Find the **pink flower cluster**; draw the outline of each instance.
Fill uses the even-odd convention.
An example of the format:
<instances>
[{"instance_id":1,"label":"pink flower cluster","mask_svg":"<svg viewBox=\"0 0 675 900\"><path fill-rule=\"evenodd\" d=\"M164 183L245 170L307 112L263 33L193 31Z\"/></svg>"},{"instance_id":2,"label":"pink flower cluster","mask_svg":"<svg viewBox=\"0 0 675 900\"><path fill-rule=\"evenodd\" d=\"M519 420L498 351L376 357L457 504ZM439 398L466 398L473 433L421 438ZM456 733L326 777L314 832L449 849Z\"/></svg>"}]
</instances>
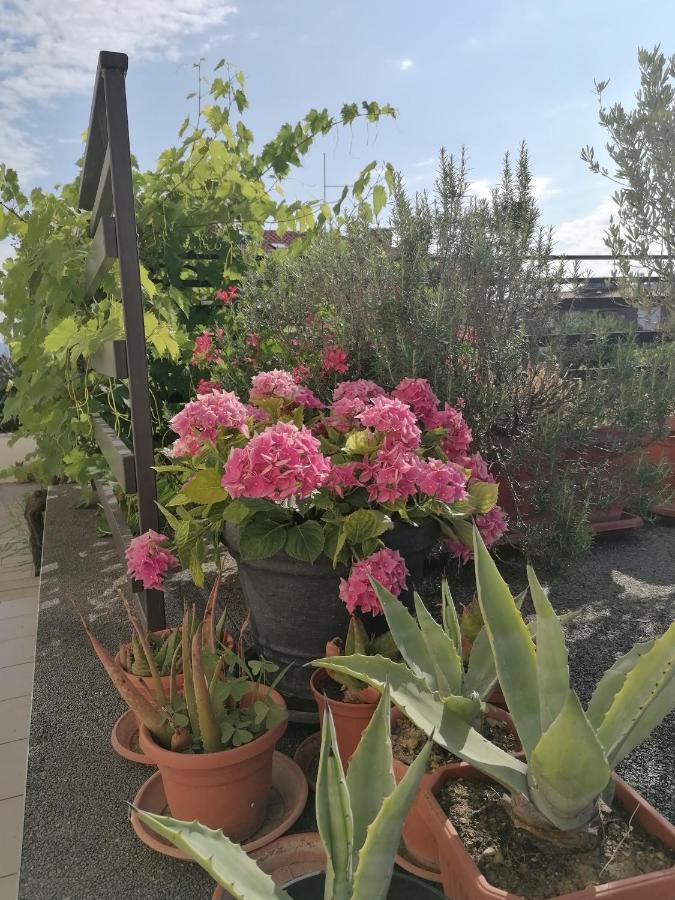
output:
<instances>
[{"instance_id":1,"label":"pink flower cluster","mask_svg":"<svg viewBox=\"0 0 675 900\"><path fill-rule=\"evenodd\" d=\"M446 435L441 442L441 448L447 457L452 459L466 452L472 442L472 435L460 411L450 406L446 402L444 409L435 411L428 416L425 422L426 428L430 430L438 428L445 429Z\"/></svg>"},{"instance_id":2,"label":"pink flower cluster","mask_svg":"<svg viewBox=\"0 0 675 900\"><path fill-rule=\"evenodd\" d=\"M322 371L326 373L333 371L342 374L346 373L348 369L347 356L345 350L335 345L324 348L322 355Z\"/></svg>"},{"instance_id":3,"label":"pink flower cluster","mask_svg":"<svg viewBox=\"0 0 675 900\"><path fill-rule=\"evenodd\" d=\"M426 379L404 378L392 392L392 396L408 405L419 419L426 423L427 419L437 412L439 401Z\"/></svg>"},{"instance_id":4,"label":"pink flower cluster","mask_svg":"<svg viewBox=\"0 0 675 900\"><path fill-rule=\"evenodd\" d=\"M133 538L126 551L127 571L130 576L143 583L145 589L163 589L164 575L169 569L180 565L178 559L174 556L162 545L168 542L168 537L150 529L145 533Z\"/></svg>"},{"instance_id":5,"label":"pink flower cluster","mask_svg":"<svg viewBox=\"0 0 675 900\"><path fill-rule=\"evenodd\" d=\"M359 380L344 381L337 384L333 392L333 402L338 401L344 398L352 400L356 398L365 402L375 397L384 396L385 392L383 388L374 382L366 379L357 379Z\"/></svg>"},{"instance_id":6,"label":"pink flower cluster","mask_svg":"<svg viewBox=\"0 0 675 900\"><path fill-rule=\"evenodd\" d=\"M244 448L234 448L225 465L221 485L233 497L262 498L275 501L287 499L293 496L305 497L325 484L330 470L330 461L320 451L320 444L308 429L285 422L279 422L253 437Z\"/></svg>"},{"instance_id":7,"label":"pink flower cluster","mask_svg":"<svg viewBox=\"0 0 675 900\"><path fill-rule=\"evenodd\" d=\"M230 285L229 287L218 290L215 294L215 298L220 301L225 305L231 304L237 297L237 287L234 285Z\"/></svg>"},{"instance_id":8,"label":"pink flower cluster","mask_svg":"<svg viewBox=\"0 0 675 900\"><path fill-rule=\"evenodd\" d=\"M429 496L447 503L457 502L466 498L465 477L460 468L456 465L446 463L434 458L420 461L418 466L417 483L419 490Z\"/></svg>"},{"instance_id":9,"label":"pink flower cluster","mask_svg":"<svg viewBox=\"0 0 675 900\"><path fill-rule=\"evenodd\" d=\"M389 592L398 597L405 588L408 570L401 555L398 551L385 548L354 564L347 579L340 579L339 595L350 613L354 613L356 609L375 615L382 614L382 607L369 581L370 575L386 588Z\"/></svg>"},{"instance_id":10,"label":"pink flower cluster","mask_svg":"<svg viewBox=\"0 0 675 900\"><path fill-rule=\"evenodd\" d=\"M385 435L384 448L388 449L396 447L410 449L419 447L421 439L421 432L416 423L416 417L407 404L397 399L379 396L372 399L368 407L356 416L364 426L369 427Z\"/></svg>"},{"instance_id":11,"label":"pink flower cluster","mask_svg":"<svg viewBox=\"0 0 675 900\"><path fill-rule=\"evenodd\" d=\"M475 516L475 523L486 546L490 547L507 531L508 525L502 510L498 505L487 513ZM473 550L460 541L445 537L444 542L452 554L465 564L474 558Z\"/></svg>"},{"instance_id":12,"label":"pink flower cluster","mask_svg":"<svg viewBox=\"0 0 675 900\"><path fill-rule=\"evenodd\" d=\"M179 435L172 448L172 455L176 457L194 456L202 450L204 443L214 443L223 429L235 429L246 435L248 431L247 425L248 411L233 392L212 389L211 393L199 394L196 400L188 402L179 413L170 420L171 429Z\"/></svg>"},{"instance_id":13,"label":"pink flower cluster","mask_svg":"<svg viewBox=\"0 0 675 900\"><path fill-rule=\"evenodd\" d=\"M213 334L206 330L195 338L193 352L191 362L192 366L203 365L213 362L217 362L221 360L220 350L215 339L220 337L219 333Z\"/></svg>"},{"instance_id":14,"label":"pink flower cluster","mask_svg":"<svg viewBox=\"0 0 675 900\"><path fill-rule=\"evenodd\" d=\"M298 398L299 387L291 374L283 370L275 369L256 374L252 379L252 384L249 396L250 402L254 404L269 398L277 398L289 401L294 401Z\"/></svg>"}]
</instances>

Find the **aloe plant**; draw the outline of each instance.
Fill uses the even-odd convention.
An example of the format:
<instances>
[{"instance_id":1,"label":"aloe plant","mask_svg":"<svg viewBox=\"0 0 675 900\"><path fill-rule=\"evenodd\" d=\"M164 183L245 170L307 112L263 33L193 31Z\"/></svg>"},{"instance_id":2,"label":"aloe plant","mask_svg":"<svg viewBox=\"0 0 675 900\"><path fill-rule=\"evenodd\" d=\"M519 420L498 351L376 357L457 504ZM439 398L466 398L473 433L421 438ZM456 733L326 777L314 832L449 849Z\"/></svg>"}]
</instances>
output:
<instances>
[{"instance_id":1,"label":"aloe plant","mask_svg":"<svg viewBox=\"0 0 675 900\"><path fill-rule=\"evenodd\" d=\"M160 677L170 676L173 657L181 641L182 631L180 626L168 629L164 634L149 632L141 626L125 596L120 595L132 628L132 636L130 641L120 646L118 657L122 668L128 673L138 677L150 678L153 674L149 660L149 655L153 659ZM205 609L203 620L204 627L203 631L205 646L213 652L217 652L217 647L222 645L233 648L234 642L225 625L225 612L216 623L215 611L220 581L220 574L214 581ZM182 657L178 656L177 673L182 672Z\"/></svg>"},{"instance_id":2,"label":"aloe plant","mask_svg":"<svg viewBox=\"0 0 675 900\"><path fill-rule=\"evenodd\" d=\"M326 852L327 861L324 900L383 900L387 895L404 818L417 792L431 749L429 741L399 784L395 782L392 763L389 688L385 683L376 712L363 734L345 775L340 758L332 715L328 707L323 731L316 794L316 814L319 833ZM238 900L290 900L290 895L272 881L240 847L224 836L222 832L209 829L196 822L189 823L137 810L140 820L189 855Z\"/></svg>"},{"instance_id":3,"label":"aloe plant","mask_svg":"<svg viewBox=\"0 0 675 900\"><path fill-rule=\"evenodd\" d=\"M150 650L148 637L143 631L133 613L128 609L139 643L143 650L153 687L153 693L138 692L119 662L112 657L83 621L86 632L98 657L121 696L161 746L175 751L214 752L248 743L264 731L272 728L286 717L286 709L276 705L267 691L260 691L255 699L251 699L252 683L259 688L266 685L267 676L277 674L269 689L274 688L284 673L278 671L278 666L263 659L246 661L227 645L214 645L213 638L216 628L206 614L200 623L193 608L185 610L179 640L175 647L171 661L169 690L165 689L155 658ZM177 674L180 666L183 674L183 689L180 693L177 686ZM210 638L204 631L211 626L215 630Z\"/></svg>"},{"instance_id":4,"label":"aloe plant","mask_svg":"<svg viewBox=\"0 0 675 900\"><path fill-rule=\"evenodd\" d=\"M651 733L675 705L675 622L660 638L638 645L616 661L600 680L585 711L570 683L566 648L562 626L532 568L528 566L528 581L537 616L536 645L511 593L477 532L474 528L475 573L484 628L494 659L495 669L525 753L526 761L514 758L487 741L470 725L471 699L457 695L441 696L438 678L448 678L447 670L439 675L436 664L441 655L420 654L414 670L386 660L361 656L316 661L314 665L335 667L358 676L379 689L389 682L393 701L419 727L445 749L468 762L510 791L515 824L560 841L560 832L580 832L596 817L599 798L611 796L611 773L618 763ZM441 627L427 623L430 633L445 648L449 637Z\"/></svg>"}]
</instances>

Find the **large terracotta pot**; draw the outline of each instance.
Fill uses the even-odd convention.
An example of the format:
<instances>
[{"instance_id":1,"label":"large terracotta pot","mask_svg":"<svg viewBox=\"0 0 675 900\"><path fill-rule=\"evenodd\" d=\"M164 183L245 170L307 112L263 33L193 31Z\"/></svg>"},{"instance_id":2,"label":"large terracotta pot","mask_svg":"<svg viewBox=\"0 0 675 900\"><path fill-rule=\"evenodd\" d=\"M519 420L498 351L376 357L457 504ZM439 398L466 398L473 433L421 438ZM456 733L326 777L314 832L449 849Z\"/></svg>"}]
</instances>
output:
<instances>
[{"instance_id":1,"label":"large terracotta pot","mask_svg":"<svg viewBox=\"0 0 675 900\"><path fill-rule=\"evenodd\" d=\"M273 755L276 744L286 729L288 721L284 720L249 743L240 747L212 753L183 753L167 750L157 744L148 729L142 724L140 730L140 743L143 753L156 764L159 769L171 815L175 818L188 821L197 820L210 828L222 829L225 835L238 842L245 840L259 829L265 818L271 785ZM284 700L277 691L270 691L270 697L276 704L285 708Z\"/></svg>"},{"instance_id":2,"label":"large terracotta pot","mask_svg":"<svg viewBox=\"0 0 675 900\"><path fill-rule=\"evenodd\" d=\"M435 794L449 778L457 777L491 781L472 767L466 765L459 774L437 772L433 781L427 784L423 799L427 821L437 843L443 887L447 896L463 900L525 900L522 896L498 888L490 884L480 872L453 825L436 800ZM605 900L657 900L675 897L675 867L561 895L552 894L550 900L597 900L600 896ZM646 801L617 775L613 775L616 801L626 810L631 812L646 831L675 850L675 828Z\"/></svg>"},{"instance_id":3,"label":"large terracotta pot","mask_svg":"<svg viewBox=\"0 0 675 900\"><path fill-rule=\"evenodd\" d=\"M404 821L402 835L410 861L414 864L415 870L424 870L430 880L441 882L441 875L437 840L430 826L424 797L442 777L460 777L463 772L472 770L467 763L459 761L455 763L450 763L424 775L417 795ZM487 718L506 722L512 734L517 735L510 714L502 709L492 708ZM403 778L409 767L399 760L394 759L394 771L397 783ZM519 744L515 755L522 755L522 749ZM405 860L399 860L399 864L406 868Z\"/></svg>"},{"instance_id":4,"label":"large terracotta pot","mask_svg":"<svg viewBox=\"0 0 675 900\"><path fill-rule=\"evenodd\" d=\"M324 694L325 687L330 678L329 674L323 669L316 669L310 679L310 685L319 713L319 719L322 728L325 711L326 701L329 704L333 717L340 756L345 772L350 759L359 744L362 734L377 709L378 702L366 703L348 703L328 698Z\"/></svg>"},{"instance_id":5,"label":"large terracotta pot","mask_svg":"<svg viewBox=\"0 0 675 900\"><path fill-rule=\"evenodd\" d=\"M265 559L242 561L239 552L239 529L228 522L225 532L225 542L238 563L240 581L243 595L251 616L252 636L259 653L283 667L292 664L283 681L284 694L291 708L310 711L315 707L309 683L311 671L304 667L312 660L324 656L327 641L346 633L349 619L347 611L338 594L340 579L348 575L344 566L333 568L330 561L323 555L313 564L301 562L281 553ZM403 601L412 604L411 588L421 580L425 561L439 537L439 526L429 517L417 527L401 522L381 537L388 547L399 550L409 570L408 591L400 595ZM367 631L373 635L386 629L385 616L363 616Z\"/></svg>"}]
</instances>

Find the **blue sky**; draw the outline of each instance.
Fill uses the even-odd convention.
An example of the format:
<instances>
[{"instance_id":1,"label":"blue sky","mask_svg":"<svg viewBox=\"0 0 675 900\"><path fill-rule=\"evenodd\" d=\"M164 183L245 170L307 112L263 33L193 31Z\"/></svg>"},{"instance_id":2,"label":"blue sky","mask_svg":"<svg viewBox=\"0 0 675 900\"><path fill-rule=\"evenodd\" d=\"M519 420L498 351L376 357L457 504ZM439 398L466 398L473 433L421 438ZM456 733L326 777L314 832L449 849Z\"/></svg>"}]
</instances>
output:
<instances>
[{"instance_id":1,"label":"blue sky","mask_svg":"<svg viewBox=\"0 0 675 900\"><path fill-rule=\"evenodd\" d=\"M47 186L73 177L79 136L86 126L97 50L122 50L130 55L128 86L132 148L143 166L151 166L161 149L174 142L177 127L192 106L184 96L196 86L192 63L204 55L208 67L224 55L246 74L250 104L248 122L262 142L284 121L297 119L311 106L338 108L342 102L368 98L394 104L400 116L368 131L362 126L323 141L289 189L306 198L320 196L322 185L321 153L326 151L329 183L347 182L372 158L388 160L404 172L412 191L430 187L439 146L455 152L463 143L468 147L476 193L485 191L498 174L503 151L516 150L521 139L528 141L544 221L557 226L561 249L577 252L601 251L601 234L611 209L609 184L588 172L578 156L583 144L603 145L593 90L594 78L611 80L606 99L629 102L638 84L637 48L661 42L666 52L675 52L675 6L668 0L641 2L513 0L480 0L471 4L439 0L405 3L398 0L295 0L290 4L265 0L244 0L236 5L213 0L0 0L0 159L15 165L26 183Z\"/></svg>"}]
</instances>

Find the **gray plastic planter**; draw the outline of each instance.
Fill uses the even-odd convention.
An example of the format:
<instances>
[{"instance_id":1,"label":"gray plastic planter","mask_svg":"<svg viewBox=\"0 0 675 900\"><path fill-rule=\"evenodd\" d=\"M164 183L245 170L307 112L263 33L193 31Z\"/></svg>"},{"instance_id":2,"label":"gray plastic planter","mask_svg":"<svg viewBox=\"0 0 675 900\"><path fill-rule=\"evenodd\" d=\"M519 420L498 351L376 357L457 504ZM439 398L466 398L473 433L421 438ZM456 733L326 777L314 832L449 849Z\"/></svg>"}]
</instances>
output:
<instances>
[{"instance_id":1,"label":"gray plastic planter","mask_svg":"<svg viewBox=\"0 0 675 900\"><path fill-rule=\"evenodd\" d=\"M225 532L225 542L238 563L242 592L251 616L252 635L260 653L283 666L294 664L278 687L291 709L314 711L315 705L309 686L311 671L303 667L311 660L324 655L326 642L336 637L344 637L348 623L348 613L338 594L340 578L346 577L347 571L343 566L333 569L329 560L323 555L313 564L301 562L281 553L265 559L242 562L239 556L239 529L228 522ZM439 527L433 519L425 519L417 528L400 521L383 538L385 544L401 553L410 573L409 588L421 581L425 561L439 536ZM372 633L383 631L386 626L384 616L363 616L367 629ZM411 602L412 597L409 591L401 595L405 602Z\"/></svg>"}]
</instances>

